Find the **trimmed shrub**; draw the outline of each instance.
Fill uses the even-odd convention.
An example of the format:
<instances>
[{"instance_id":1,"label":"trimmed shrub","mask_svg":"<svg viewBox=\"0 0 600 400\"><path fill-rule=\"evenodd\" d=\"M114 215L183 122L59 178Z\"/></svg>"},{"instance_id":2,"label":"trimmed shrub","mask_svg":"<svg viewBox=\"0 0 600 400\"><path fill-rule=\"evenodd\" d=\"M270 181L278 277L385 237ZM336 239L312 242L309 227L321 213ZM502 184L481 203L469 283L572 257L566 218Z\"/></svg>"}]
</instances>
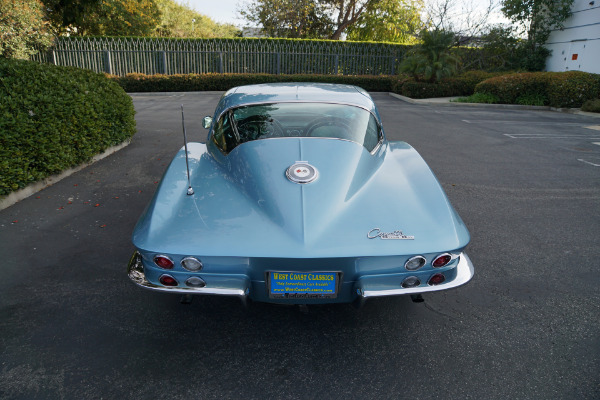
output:
<instances>
[{"instance_id":1,"label":"trimmed shrub","mask_svg":"<svg viewBox=\"0 0 600 400\"><path fill-rule=\"evenodd\" d=\"M468 71L458 76L443 79L437 83L432 83L409 81L405 81L402 85L400 91L394 91L408 97L420 99L425 98L460 96L464 96L473 94L477 84L489 78L501 75L503 73L492 73L481 71Z\"/></svg>"},{"instance_id":2,"label":"trimmed shrub","mask_svg":"<svg viewBox=\"0 0 600 400\"><path fill-rule=\"evenodd\" d=\"M497 96L501 104L530 104L541 105L542 99L544 105L549 105L553 107L580 107L585 100L596 98L600 90L600 75L576 71L567 72L542 72L509 74L488 79L478 84L474 90L478 93L485 93Z\"/></svg>"},{"instance_id":3,"label":"trimmed shrub","mask_svg":"<svg viewBox=\"0 0 600 400\"><path fill-rule=\"evenodd\" d=\"M490 94L496 96L500 104L516 104L517 98L524 95L533 96L539 96L546 97L546 91L549 81L549 77L548 73L519 73L499 76L488 79L478 84L474 92Z\"/></svg>"},{"instance_id":4,"label":"trimmed shrub","mask_svg":"<svg viewBox=\"0 0 600 400\"><path fill-rule=\"evenodd\" d=\"M581 107L585 101L597 98L600 93L600 75L577 71L568 71L570 72L555 73L557 72L547 73L551 76L547 90L547 97L550 105L554 107Z\"/></svg>"},{"instance_id":5,"label":"trimmed shrub","mask_svg":"<svg viewBox=\"0 0 600 400\"><path fill-rule=\"evenodd\" d=\"M26 185L87 161L110 146L121 143L131 137L135 132L134 108L131 99L119 86L102 75L86 70L25 61L0 58L0 149L0 195L5 195Z\"/></svg>"},{"instance_id":6,"label":"trimmed shrub","mask_svg":"<svg viewBox=\"0 0 600 400\"><path fill-rule=\"evenodd\" d=\"M127 92L172 92L195 91L224 91L236 86L254 84L284 82L312 82L350 84L358 86L369 91L390 91L393 86L397 85L397 81L406 78L402 76L368 76L316 75L283 75L261 74L222 74L210 73L208 74L162 75L129 74L124 77L110 76Z\"/></svg>"},{"instance_id":7,"label":"trimmed shrub","mask_svg":"<svg viewBox=\"0 0 600 400\"><path fill-rule=\"evenodd\" d=\"M582 105L581 109L582 111L600 113L600 99L594 99L592 100L588 100Z\"/></svg>"}]
</instances>

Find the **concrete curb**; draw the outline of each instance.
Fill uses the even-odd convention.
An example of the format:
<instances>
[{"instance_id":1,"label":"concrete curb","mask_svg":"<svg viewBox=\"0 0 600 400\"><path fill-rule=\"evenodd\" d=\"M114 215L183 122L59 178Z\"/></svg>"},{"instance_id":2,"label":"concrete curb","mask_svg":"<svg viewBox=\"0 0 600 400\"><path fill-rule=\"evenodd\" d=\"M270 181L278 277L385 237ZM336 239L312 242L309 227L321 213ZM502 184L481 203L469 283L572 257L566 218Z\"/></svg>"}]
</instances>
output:
<instances>
[{"instance_id":1,"label":"concrete curb","mask_svg":"<svg viewBox=\"0 0 600 400\"><path fill-rule=\"evenodd\" d=\"M40 181L31 184L6 196L0 197L0 210L3 210L41 190L56 183L65 178L114 153L122 149L130 144L132 140L127 140L119 145L113 146L104 151L104 152L93 157L90 161L64 171L59 174L48 177Z\"/></svg>"},{"instance_id":2,"label":"concrete curb","mask_svg":"<svg viewBox=\"0 0 600 400\"><path fill-rule=\"evenodd\" d=\"M391 92L388 94L393 97L411 104L420 105L447 106L453 107L460 106L464 106L478 108L512 109L519 110L550 111L567 113L595 117L600 118L600 113L595 113L585 112L575 108L558 108L547 106L516 105L512 104L498 104L476 103L467 103L451 102L451 100L459 98L460 97L452 97L432 99L414 99Z\"/></svg>"}]
</instances>

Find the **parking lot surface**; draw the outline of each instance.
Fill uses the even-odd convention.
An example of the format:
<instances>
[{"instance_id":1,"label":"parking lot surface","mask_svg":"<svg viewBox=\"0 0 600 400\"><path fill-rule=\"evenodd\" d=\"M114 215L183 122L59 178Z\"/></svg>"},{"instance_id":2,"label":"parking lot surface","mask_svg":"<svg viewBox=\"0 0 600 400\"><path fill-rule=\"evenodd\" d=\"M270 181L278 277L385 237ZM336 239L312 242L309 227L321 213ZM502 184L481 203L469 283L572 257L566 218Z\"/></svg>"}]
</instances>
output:
<instances>
[{"instance_id":1,"label":"parking lot surface","mask_svg":"<svg viewBox=\"0 0 600 400\"><path fill-rule=\"evenodd\" d=\"M550 112L413 105L381 93L374 93L389 140L404 140L416 148L427 161L471 232L472 241L467 250L475 266L475 276L469 284L456 290L426 295L424 303L413 303L408 296L368 301L360 311L348 305L311 306L306 313L297 308L255 303L244 309L235 298L198 297L189 305L179 304L180 296L147 291L133 285L126 276L126 264L133 250L129 235L174 154L183 145L179 105L185 106L188 138L204 142L207 132L200 126L202 117L212 114L220 93L184 93L158 96L134 94L138 132L128 147L0 212L0 254L2 259L0 287L0 399L61 399L141 398L170 399L274 398L563 399L600 399L600 300L598 264L600 252L600 118Z\"/></svg>"}]
</instances>

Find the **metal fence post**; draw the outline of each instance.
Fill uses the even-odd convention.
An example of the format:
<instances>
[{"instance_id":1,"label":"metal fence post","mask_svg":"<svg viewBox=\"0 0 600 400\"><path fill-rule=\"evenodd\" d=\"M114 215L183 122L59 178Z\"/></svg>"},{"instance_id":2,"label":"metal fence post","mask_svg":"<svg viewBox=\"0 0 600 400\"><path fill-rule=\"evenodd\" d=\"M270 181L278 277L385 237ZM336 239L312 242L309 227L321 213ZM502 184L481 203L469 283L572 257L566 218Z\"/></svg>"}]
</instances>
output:
<instances>
[{"instance_id":1,"label":"metal fence post","mask_svg":"<svg viewBox=\"0 0 600 400\"><path fill-rule=\"evenodd\" d=\"M278 51L276 59L277 63L276 68L276 74L279 75L281 74L281 53L279 52Z\"/></svg>"},{"instance_id":2,"label":"metal fence post","mask_svg":"<svg viewBox=\"0 0 600 400\"><path fill-rule=\"evenodd\" d=\"M339 73L339 54L336 54L334 60L335 68L335 72L334 72L337 76Z\"/></svg>"},{"instance_id":3,"label":"metal fence post","mask_svg":"<svg viewBox=\"0 0 600 400\"><path fill-rule=\"evenodd\" d=\"M395 75L395 57L393 56L391 56L391 68L390 73L392 76Z\"/></svg>"},{"instance_id":4,"label":"metal fence post","mask_svg":"<svg viewBox=\"0 0 600 400\"><path fill-rule=\"evenodd\" d=\"M109 50L104 50L105 58L105 72L112 75L113 73L111 58L111 55Z\"/></svg>"},{"instance_id":5,"label":"metal fence post","mask_svg":"<svg viewBox=\"0 0 600 400\"><path fill-rule=\"evenodd\" d=\"M167 64L166 51L159 51L160 54L162 66L162 73L166 75L167 73L168 75Z\"/></svg>"},{"instance_id":6,"label":"metal fence post","mask_svg":"<svg viewBox=\"0 0 600 400\"><path fill-rule=\"evenodd\" d=\"M222 73L223 73L224 70L223 65L223 52L219 52L219 72Z\"/></svg>"}]
</instances>

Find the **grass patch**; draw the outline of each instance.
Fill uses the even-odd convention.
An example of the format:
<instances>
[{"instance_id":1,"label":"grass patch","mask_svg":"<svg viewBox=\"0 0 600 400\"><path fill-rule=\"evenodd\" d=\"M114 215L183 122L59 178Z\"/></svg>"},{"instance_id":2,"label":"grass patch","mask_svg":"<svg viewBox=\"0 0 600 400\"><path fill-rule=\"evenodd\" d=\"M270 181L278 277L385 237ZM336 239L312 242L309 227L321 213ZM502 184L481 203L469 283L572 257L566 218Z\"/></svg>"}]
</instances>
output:
<instances>
[{"instance_id":1,"label":"grass patch","mask_svg":"<svg viewBox=\"0 0 600 400\"><path fill-rule=\"evenodd\" d=\"M474 93L473 95L466 97L461 97L451 101L462 103L477 103L496 104L499 102L499 98L493 94L483 93Z\"/></svg>"}]
</instances>

